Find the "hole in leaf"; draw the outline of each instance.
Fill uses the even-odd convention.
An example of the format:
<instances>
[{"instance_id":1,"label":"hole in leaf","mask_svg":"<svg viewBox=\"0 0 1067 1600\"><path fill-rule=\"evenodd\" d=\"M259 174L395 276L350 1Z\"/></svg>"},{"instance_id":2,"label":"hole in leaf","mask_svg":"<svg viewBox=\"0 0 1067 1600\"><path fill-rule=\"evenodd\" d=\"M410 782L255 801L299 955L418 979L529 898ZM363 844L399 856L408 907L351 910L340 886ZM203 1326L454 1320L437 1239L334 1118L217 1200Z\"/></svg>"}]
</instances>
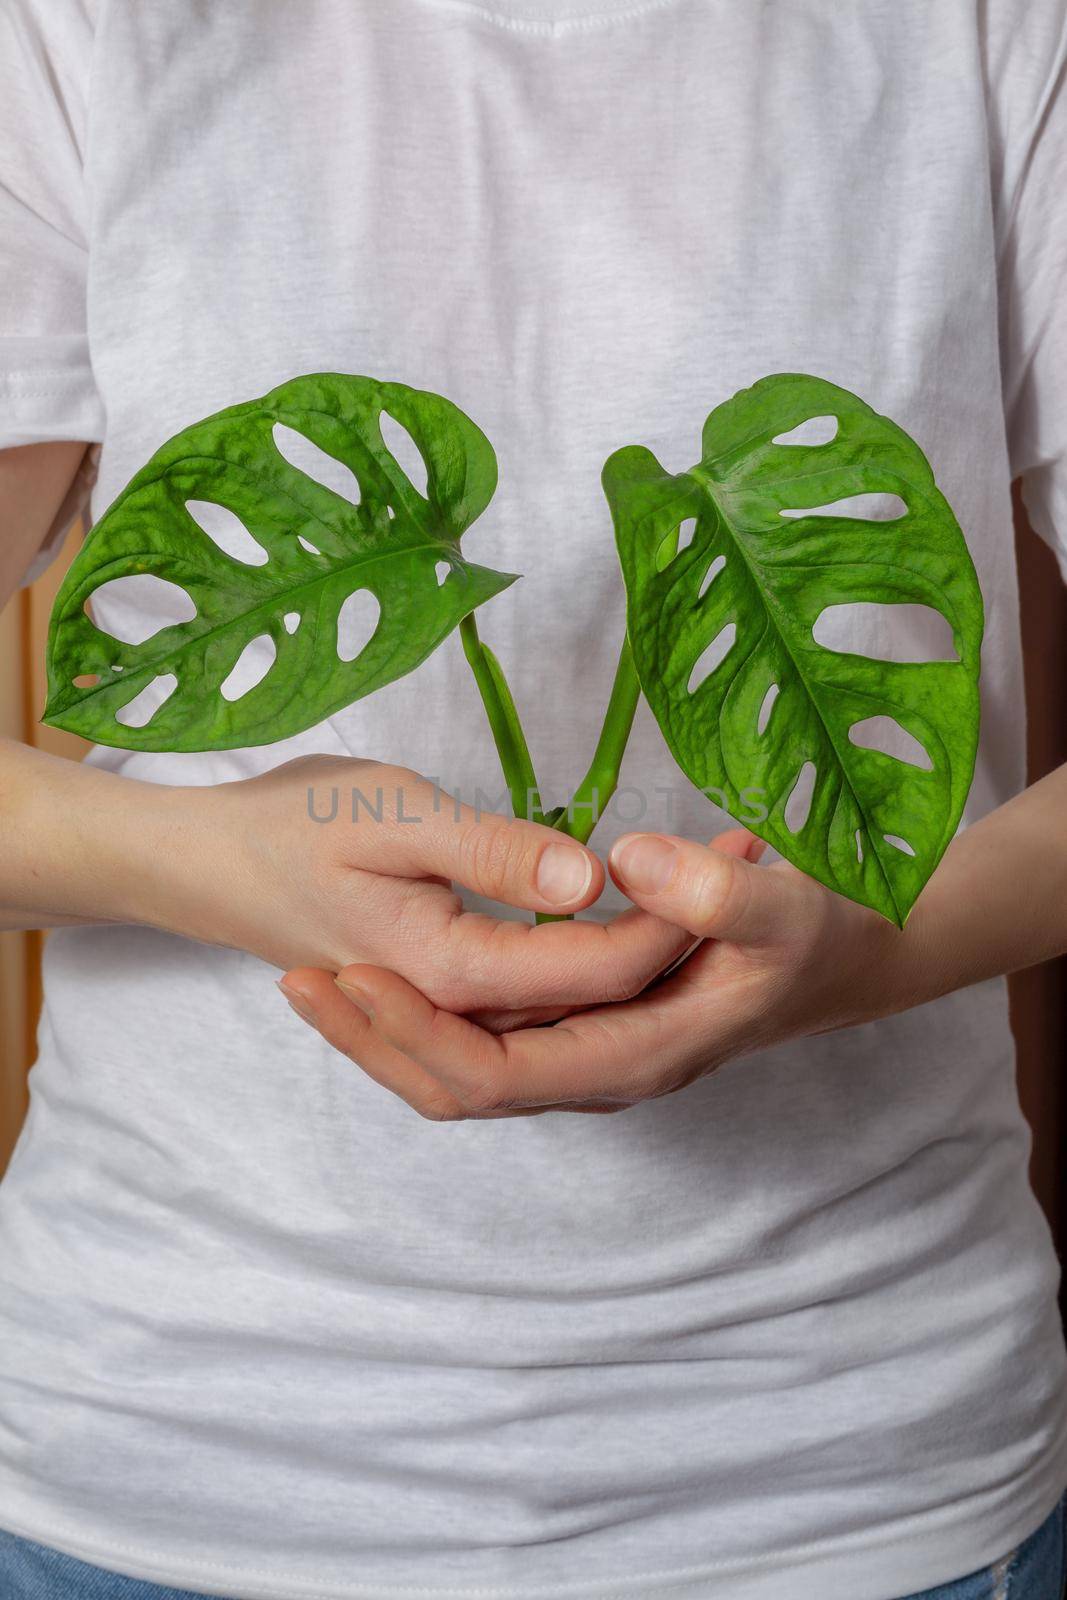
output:
<instances>
[{"instance_id":1,"label":"hole in leaf","mask_svg":"<svg viewBox=\"0 0 1067 1600\"><path fill-rule=\"evenodd\" d=\"M302 535L297 535L298 543L308 552L319 556L322 552L312 543Z\"/></svg>"},{"instance_id":2,"label":"hole in leaf","mask_svg":"<svg viewBox=\"0 0 1067 1600\"><path fill-rule=\"evenodd\" d=\"M904 500L897 494L865 493L843 498L837 501L814 507L782 509L779 514L782 518L797 518L813 516L831 516L871 521L890 521L897 520L906 515L908 509Z\"/></svg>"},{"instance_id":3,"label":"hole in leaf","mask_svg":"<svg viewBox=\"0 0 1067 1600\"><path fill-rule=\"evenodd\" d=\"M384 443L414 488L425 498L427 494L428 477L426 463L413 437L407 428L393 417L388 411L382 410L379 415L379 423Z\"/></svg>"},{"instance_id":4,"label":"hole in leaf","mask_svg":"<svg viewBox=\"0 0 1067 1600\"><path fill-rule=\"evenodd\" d=\"M360 505L362 494L358 479L349 467L322 449L304 434L280 422L273 425L272 436L278 451L290 465L353 504Z\"/></svg>"},{"instance_id":5,"label":"hole in leaf","mask_svg":"<svg viewBox=\"0 0 1067 1600\"><path fill-rule=\"evenodd\" d=\"M299 613L291 612L285 614L283 618L283 624L288 634L294 634L300 623L301 617Z\"/></svg>"},{"instance_id":6,"label":"hole in leaf","mask_svg":"<svg viewBox=\"0 0 1067 1600\"><path fill-rule=\"evenodd\" d=\"M147 725L177 687L177 677L172 673L157 676L129 702L115 713L115 720L128 727L141 728Z\"/></svg>"},{"instance_id":7,"label":"hole in leaf","mask_svg":"<svg viewBox=\"0 0 1067 1600\"><path fill-rule=\"evenodd\" d=\"M337 627L337 657L343 662L353 661L369 643L376 629L381 609L377 597L368 589L358 589L348 596L339 609Z\"/></svg>"},{"instance_id":8,"label":"hole in leaf","mask_svg":"<svg viewBox=\"0 0 1067 1600\"><path fill-rule=\"evenodd\" d=\"M760 707L757 720L757 735L761 736L766 730L774 705L779 693L779 687L778 683L772 683L766 692Z\"/></svg>"},{"instance_id":9,"label":"hole in leaf","mask_svg":"<svg viewBox=\"0 0 1067 1600\"><path fill-rule=\"evenodd\" d=\"M926 771L932 770L933 763L924 745L895 719L887 715L877 715L862 720L852 725L849 731L850 742L860 748L876 751Z\"/></svg>"},{"instance_id":10,"label":"hole in leaf","mask_svg":"<svg viewBox=\"0 0 1067 1600\"><path fill-rule=\"evenodd\" d=\"M713 581L723 569L726 563L726 555L719 554L712 560L705 573L697 594L697 600L702 599Z\"/></svg>"},{"instance_id":11,"label":"hole in leaf","mask_svg":"<svg viewBox=\"0 0 1067 1600\"><path fill-rule=\"evenodd\" d=\"M827 606L815 621L812 631L815 642L828 649L896 663L911 663L958 660L949 623L940 612L929 606L907 603L854 602Z\"/></svg>"},{"instance_id":12,"label":"hole in leaf","mask_svg":"<svg viewBox=\"0 0 1067 1600\"><path fill-rule=\"evenodd\" d=\"M806 419L792 429L774 437L771 443L784 446L820 446L832 442L837 436L839 429L839 419L833 415L820 415Z\"/></svg>"},{"instance_id":13,"label":"hole in leaf","mask_svg":"<svg viewBox=\"0 0 1067 1600\"><path fill-rule=\"evenodd\" d=\"M448 561L442 560L435 564L435 573L439 587L445 582L452 570L451 565Z\"/></svg>"},{"instance_id":14,"label":"hole in leaf","mask_svg":"<svg viewBox=\"0 0 1067 1600\"><path fill-rule=\"evenodd\" d=\"M386 511L387 519L391 521L394 520L396 515L394 507L389 503L386 507Z\"/></svg>"},{"instance_id":15,"label":"hole in leaf","mask_svg":"<svg viewBox=\"0 0 1067 1600\"><path fill-rule=\"evenodd\" d=\"M736 623L730 622L725 625L696 659L688 681L687 687L690 694L694 693L709 676L719 667L734 644L736 637Z\"/></svg>"},{"instance_id":16,"label":"hole in leaf","mask_svg":"<svg viewBox=\"0 0 1067 1600\"><path fill-rule=\"evenodd\" d=\"M909 856L914 857L916 853L914 849L909 842L900 837L895 835L885 834L883 837L887 843Z\"/></svg>"},{"instance_id":17,"label":"hole in leaf","mask_svg":"<svg viewBox=\"0 0 1067 1600\"><path fill-rule=\"evenodd\" d=\"M864 859L864 855L861 836L861 831L857 829L855 833L855 843L858 863L862 864Z\"/></svg>"},{"instance_id":18,"label":"hole in leaf","mask_svg":"<svg viewBox=\"0 0 1067 1600\"><path fill-rule=\"evenodd\" d=\"M655 566L657 571L662 571L679 555L692 544L698 519L694 516L683 520L678 527L667 534L661 542L656 553Z\"/></svg>"},{"instance_id":19,"label":"hole in leaf","mask_svg":"<svg viewBox=\"0 0 1067 1600\"><path fill-rule=\"evenodd\" d=\"M816 775L816 766L809 761L803 764L788 800L784 809L784 819L789 830L795 834L801 831L808 819L813 798Z\"/></svg>"},{"instance_id":20,"label":"hole in leaf","mask_svg":"<svg viewBox=\"0 0 1067 1600\"><path fill-rule=\"evenodd\" d=\"M79 688L89 688L97 686L100 681L100 675L96 673L86 673L75 676L71 681L73 686Z\"/></svg>"},{"instance_id":21,"label":"hole in leaf","mask_svg":"<svg viewBox=\"0 0 1067 1600\"><path fill-rule=\"evenodd\" d=\"M186 502L186 509L201 529L224 554L246 565L261 566L269 561L269 552L250 532L238 516L226 506L210 501L192 499Z\"/></svg>"},{"instance_id":22,"label":"hole in leaf","mask_svg":"<svg viewBox=\"0 0 1067 1600\"><path fill-rule=\"evenodd\" d=\"M186 591L177 584L148 573L136 573L108 580L97 588L90 597L93 607L92 620L101 631L127 644L141 645L164 628L193 620L197 614L196 606ZM99 614L101 601L106 609L120 607L118 615L103 620Z\"/></svg>"},{"instance_id":23,"label":"hole in leaf","mask_svg":"<svg viewBox=\"0 0 1067 1600\"><path fill-rule=\"evenodd\" d=\"M242 650L233 668L220 685L220 693L228 701L232 702L241 698L257 686L264 679L276 660L277 650L274 639L267 633L250 640Z\"/></svg>"}]
</instances>

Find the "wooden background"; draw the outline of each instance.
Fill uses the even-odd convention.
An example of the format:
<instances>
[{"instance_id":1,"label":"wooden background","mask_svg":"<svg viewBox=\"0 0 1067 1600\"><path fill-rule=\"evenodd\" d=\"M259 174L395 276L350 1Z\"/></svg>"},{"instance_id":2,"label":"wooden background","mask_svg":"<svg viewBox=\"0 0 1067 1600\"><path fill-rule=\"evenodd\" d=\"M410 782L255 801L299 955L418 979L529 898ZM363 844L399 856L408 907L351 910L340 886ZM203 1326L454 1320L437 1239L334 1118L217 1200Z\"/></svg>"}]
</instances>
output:
<instances>
[{"instance_id":1,"label":"wooden background","mask_svg":"<svg viewBox=\"0 0 1067 1600\"><path fill-rule=\"evenodd\" d=\"M81 541L81 526L75 525L61 555L35 585L18 593L0 614L0 736L14 738L77 760L90 747L78 737L45 727L38 721L45 702L44 659L48 620L56 590ZM21 1126L26 1108L26 1073L35 1053L35 1030L40 1001L39 969L42 934L0 933L0 1168L2 1172Z\"/></svg>"},{"instance_id":2,"label":"wooden background","mask_svg":"<svg viewBox=\"0 0 1067 1600\"><path fill-rule=\"evenodd\" d=\"M1012 979L1012 1016L1019 1047L1019 1094L1034 1133L1032 1179L1062 1251L1067 1243L1067 1189L1062 1170L1067 1114L1067 963L1060 960ZM1030 530L1017 500L1016 534L1020 561L1021 604L1026 652L1030 772L1032 780L1067 760L1067 595L1053 557ZM43 662L47 622L56 587L81 538L76 528L60 557L32 589L20 593L0 616L0 733L75 758L87 748L79 739L43 727L38 720L44 701ZM26 1073L34 1054L34 1037L40 1000L39 971L41 935L0 932L0 1172L14 1144L26 1110Z\"/></svg>"},{"instance_id":3,"label":"wooden background","mask_svg":"<svg viewBox=\"0 0 1067 1600\"><path fill-rule=\"evenodd\" d=\"M1050 1222L1062 1260L1067 1252L1067 1183L1063 1169L1067 1137L1067 960L1061 959L1012 977L1012 1022L1019 1049L1019 1094L1033 1132L1032 1181ZM1016 530L1027 687L1029 776L1032 782L1067 761L1067 594L1054 556L1029 528L1020 500L1016 494ZM1067 1313L1067 1280L1060 1301Z\"/></svg>"}]
</instances>

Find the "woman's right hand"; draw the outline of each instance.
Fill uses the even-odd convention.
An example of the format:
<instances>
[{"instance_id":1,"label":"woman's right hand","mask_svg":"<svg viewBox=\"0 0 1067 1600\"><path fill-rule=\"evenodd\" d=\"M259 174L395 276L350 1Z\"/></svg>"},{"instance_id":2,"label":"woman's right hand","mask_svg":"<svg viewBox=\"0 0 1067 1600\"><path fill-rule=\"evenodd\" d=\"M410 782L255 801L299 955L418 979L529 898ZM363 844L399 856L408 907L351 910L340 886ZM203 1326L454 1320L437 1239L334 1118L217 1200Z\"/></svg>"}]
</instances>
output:
<instances>
[{"instance_id":1,"label":"woman's right hand","mask_svg":"<svg viewBox=\"0 0 1067 1600\"><path fill-rule=\"evenodd\" d=\"M321 756L297 758L260 775L211 787L169 786L135 780L0 740L0 928L35 928L67 923L132 922L252 953L281 970L312 967L335 973L353 962L371 963L399 973L445 1009L468 1015L495 1031L553 1019L585 1006L632 997L687 946L689 935L642 910L630 909L608 924L566 921L540 925L465 910L453 884L526 911L571 912L592 904L604 886L604 868L591 850L543 825L472 810L414 772L369 761Z\"/></svg>"},{"instance_id":2,"label":"woman's right hand","mask_svg":"<svg viewBox=\"0 0 1067 1600\"><path fill-rule=\"evenodd\" d=\"M413 772L362 761L314 756L287 763L263 775L212 787L166 787L135 781L0 739L0 928L39 928L70 923L135 922L247 951L280 968L311 967L334 972L357 960L389 967L444 1007L499 1029L562 1016L567 1010L632 996L681 952L689 936L643 911L629 910L610 924L563 922L538 926L464 911L451 882L527 911L570 912L590 905L604 886L604 869L590 850L541 825L471 811ZM69 502L87 444L62 441L0 451L0 607L5 602ZM308 812L308 788L327 794L339 788L339 816L331 825L314 822ZM350 823L352 788L372 797L380 785L384 797L380 822L364 810Z\"/></svg>"},{"instance_id":3,"label":"woman's right hand","mask_svg":"<svg viewBox=\"0 0 1067 1600\"><path fill-rule=\"evenodd\" d=\"M604 886L604 869L592 850L540 824L473 810L413 771L364 760L309 755L286 763L264 774L208 789L157 790L161 824L169 836L163 847L163 894L148 887L140 918L196 938L247 950L282 970L310 966L335 971L356 960L397 971L443 1007L500 1028L556 1017L579 1007L633 996L691 942L685 933L642 911L627 911L611 923L563 922L540 925L465 910L453 884L528 912L570 913L594 902Z\"/></svg>"}]
</instances>

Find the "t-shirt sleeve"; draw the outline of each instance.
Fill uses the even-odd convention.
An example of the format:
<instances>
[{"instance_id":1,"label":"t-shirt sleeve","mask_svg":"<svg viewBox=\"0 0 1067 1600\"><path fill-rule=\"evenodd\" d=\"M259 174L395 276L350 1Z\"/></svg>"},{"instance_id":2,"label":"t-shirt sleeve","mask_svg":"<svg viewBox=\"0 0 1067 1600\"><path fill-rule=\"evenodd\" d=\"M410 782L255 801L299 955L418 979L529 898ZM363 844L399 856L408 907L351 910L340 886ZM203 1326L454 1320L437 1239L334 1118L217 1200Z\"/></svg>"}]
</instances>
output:
<instances>
[{"instance_id":1,"label":"t-shirt sleeve","mask_svg":"<svg viewBox=\"0 0 1067 1600\"><path fill-rule=\"evenodd\" d=\"M1067 582L1067 0L1038 0L1026 5L1004 0L988 7L987 55L990 141L999 284L1001 360L1005 419L1012 475L1021 479L1023 498L1034 529L1054 549Z\"/></svg>"},{"instance_id":2,"label":"t-shirt sleeve","mask_svg":"<svg viewBox=\"0 0 1067 1600\"><path fill-rule=\"evenodd\" d=\"M85 153L89 85L93 44L93 0L0 0L0 448L56 440L84 440L93 444L25 582L38 574L57 550L70 523L84 505L94 474L106 422L89 355L86 312L88 241Z\"/></svg>"}]
</instances>

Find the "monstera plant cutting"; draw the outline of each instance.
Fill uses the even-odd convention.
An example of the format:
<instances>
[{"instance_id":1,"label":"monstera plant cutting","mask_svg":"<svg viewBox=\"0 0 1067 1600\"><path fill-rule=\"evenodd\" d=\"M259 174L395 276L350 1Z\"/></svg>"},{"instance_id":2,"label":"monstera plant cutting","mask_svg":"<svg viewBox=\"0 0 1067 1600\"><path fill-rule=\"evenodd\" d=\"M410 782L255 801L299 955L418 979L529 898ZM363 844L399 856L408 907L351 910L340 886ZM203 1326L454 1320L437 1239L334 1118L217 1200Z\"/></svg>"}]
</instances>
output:
<instances>
[{"instance_id":1,"label":"monstera plant cutting","mask_svg":"<svg viewBox=\"0 0 1067 1600\"><path fill-rule=\"evenodd\" d=\"M705 420L697 464L672 474L642 445L616 449L601 472L627 595L625 636L597 750L569 805L543 811L531 754L501 665L479 634L474 613L516 579L465 559L460 538L491 502L498 478L491 442L462 410L437 394L354 374L307 374L183 429L153 455L96 523L60 588L49 629L47 722L104 744L143 750L189 751L254 746L299 733L419 666L457 626L487 712L515 811L586 841L614 791L638 700L643 692L681 772L736 816L743 788L766 794L765 818L744 823L810 876L901 926L956 830L970 786L977 747L983 601L964 537L920 446L849 391L814 376L772 374L718 406ZM835 607L931 607L951 629L953 659L882 659L819 641L819 618ZM194 614L130 644L97 626L86 604L106 582L144 573L180 587ZM351 473L351 498L311 476L279 448L279 428L297 434ZM354 598L371 598L378 611L371 635L354 652L339 645L341 621ZM243 654L269 648L268 669L245 693L223 692ZM386 440L385 425L406 429L426 471L419 489ZM204 526L205 505L238 518L248 544L225 547ZM868 736L874 726L895 730L897 743ZM875 500L895 513L874 519L866 508ZM805 787L803 815L790 802Z\"/></svg>"}]
</instances>

